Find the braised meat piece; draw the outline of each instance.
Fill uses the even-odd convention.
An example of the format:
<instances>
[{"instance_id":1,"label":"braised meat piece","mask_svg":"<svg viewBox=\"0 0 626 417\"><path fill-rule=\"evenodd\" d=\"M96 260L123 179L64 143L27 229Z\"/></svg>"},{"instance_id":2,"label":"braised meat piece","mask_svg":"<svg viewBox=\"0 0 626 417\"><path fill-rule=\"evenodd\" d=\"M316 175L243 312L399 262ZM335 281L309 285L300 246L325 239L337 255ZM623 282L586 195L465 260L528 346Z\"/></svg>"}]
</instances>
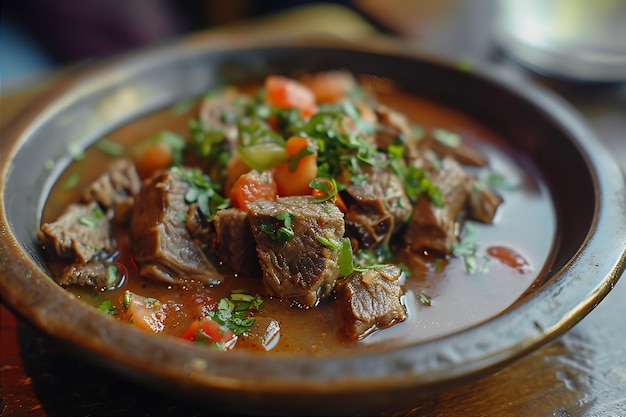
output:
<instances>
[{"instance_id":1,"label":"braised meat piece","mask_svg":"<svg viewBox=\"0 0 626 417\"><path fill-rule=\"evenodd\" d=\"M65 287L72 286L79 286L91 288L101 291L118 287L122 280L122 276L117 269L114 264L103 261L92 261L85 264L77 263L73 263L64 268L60 276L56 278L58 284Z\"/></svg>"},{"instance_id":2,"label":"braised meat piece","mask_svg":"<svg viewBox=\"0 0 626 417\"><path fill-rule=\"evenodd\" d=\"M270 294L304 307L313 307L323 298L329 295L333 289L338 275L338 251L329 248L318 241L318 237L339 241L344 236L344 225L343 214L332 202L315 203L311 196L281 197L275 201L259 200L248 204L248 215L252 229L263 274L264 285Z\"/></svg>"},{"instance_id":3,"label":"braised meat piece","mask_svg":"<svg viewBox=\"0 0 626 417\"><path fill-rule=\"evenodd\" d=\"M428 148L433 150L440 158L451 157L461 164L481 167L486 165L487 161L481 153L473 147L463 143L460 135L443 129L434 129L430 134L425 136L419 145L424 149Z\"/></svg>"},{"instance_id":4,"label":"braised meat piece","mask_svg":"<svg viewBox=\"0 0 626 417\"><path fill-rule=\"evenodd\" d=\"M81 196L81 203L98 202L109 219L115 216L115 220L122 224L126 224L130 219L131 208L134 202L134 197L138 194L141 187L141 181L134 165L131 161L123 159L115 161L107 171L99 177L85 189Z\"/></svg>"},{"instance_id":5,"label":"braised meat piece","mask_svg":"<svg viewBox=\"0 0 626 417\"><path fill-rule=\"evenodd\" d=\"M203 100L199 112L199 119L206 128L212 131L217 130L223 133L226 140L233 149L236 145L238 134L237 124L235 120L228 120L229 115L239 114L239 109L235 106L236 90L226 90L223 94L215 97L209 97Z\"/></svg>"},{"instance_id":6,"label":"braised meat piece","mask_svg":"<svg viewBox=\"0 0 626 417\"><path fill-rule=\"evenodd\" d=\"M241 210L233 208L219 210L214 217L213 223L215 227L217 240L217 246L216 250L219 261L233 272L238 273L253 274L260 275L261 270L257 254L255 242L247 213Z\"/></svg>"},{"instance_id":7,"label":"braised meat piece","mask_svg":"<svg viewBox=\"0 0 626 417\"><path fill-rule=\"evenodd\" d=\"M407 313L401 299L403 293L400 280L402 271L395 265L386 265L380 267L369 269L364 272L356 271L338 282L336 288L336 298L334 304L338 314L340 325L340 335L348 341L355 341L361 339L377 330L391 326L406 319Z\"/></svg>"},{"instance_id":8,"label":"braised meat piece","mask_svg":"<svg viewBox=\"0 0 626 417\"><path fill-rule=\"evenodd\" d=\"M84 264L98 256L105 256L113 254L116 249L116 243L113 236L111 224L96 201L86 204L71 204L66 210L56 221L42 225L38 234L39 239L42 243L45 253L52 258L56 256L65 259Z\"/></svg>"},{"instance_id":9,"label":"braised meat piece","mask_svg":"<svg viewBox=\"0 0 626 417\"><path fill-rule=\"evenodd\" d=\"M503 201L502 197L492 192L478 181L472 178L469 183L469 195L467 207L467 211L468 219L475 220L487 224L492 222L498 207Z\"/></svg>"},{"instance_id":10,"label":"braised meat piece","mask_svg":"<svg viewBox=\"0 0 626 417\"><path fill-rule=\"evenodd\" d=\"M135 202L130 225L130 231L133 253L141 275L166 283L175 283L194 280L209 284L216 284L222 281L221 275L192 238L186 226L184 217L188 210L188 205L185 200L185 195L189 189L189 184L178 171L172 169L160 173L145 182Z\"/></svg>"},{"instance_id":11,"label":"braised meat piece","mask_svg":"<svg viewBox=\"0 0 626 417\"><path fill-rule=\"evenodd\" d=\"M392 172L388 169L380 167L365 167L369 179L361 184L351 184L347 186L343 194L348 210L345 215L346 231L347 235L357 240L361 249L373 249L389 242L390 237L402 227L411 211L411 204L405 192L401 180Z\"/></svg>"},{"instance_id":12,"label":"braised meat piece","mask_svg":"<svg viewBox=\"0 0 626 417\"><path fill-rule=\"evenodd\" d=\"M194 202L189 205L185 218L185 224L193 241L201 247L206 254L215 253L217 245L217 240L214 222L209 221L201 212L197 203Z\"/></svg>"},{"instance_id":13,"label":"braised meat piece","mask_svg":"<svg viewBox=\"0 0 626 417\"><path fill-rule=\"evenodd\" d=\"M392 144L405 143L409 141L412 135L411 128L408 120L405 115L383 104L378 103L374 108L374 112L376 116L378 129L375 140L378 148L384 151Z\"/></svg>"},{"instance_id":14,"label":"braised meat piece","mask_svg":"<svg viewBox=\"0 0 626 417\"><path fill-rule=\"evenodd\" d=\"M468 189L469 178L457 162L450 158L444 158L441 170L431 172L430 182L441 190L443 203L441 207L436 206L424 195L420 196L413 209L404 237L405 242L413 252L420 253L425 251L446 254L450 253L451 246L457 239L457 222L464 209L469 193Z\"/></svg>"}]
</instances>

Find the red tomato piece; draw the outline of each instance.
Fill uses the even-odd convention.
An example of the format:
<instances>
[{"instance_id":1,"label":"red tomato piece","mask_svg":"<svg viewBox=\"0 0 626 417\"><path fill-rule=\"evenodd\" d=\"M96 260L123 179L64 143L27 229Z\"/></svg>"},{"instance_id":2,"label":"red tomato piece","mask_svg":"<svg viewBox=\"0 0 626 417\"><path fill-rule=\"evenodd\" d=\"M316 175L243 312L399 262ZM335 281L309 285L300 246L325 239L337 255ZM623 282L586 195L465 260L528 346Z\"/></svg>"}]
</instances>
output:
<instances>
[{"instance_id":1,"label":"red tomato piece","mask_svg":"<svg viewBox=\"0 0 626 417\"><path fill-rule=\"evenodd\" d=\"M295 80L281 76L274 75L266 77L265 86L267 97L267 102L281 108L291 109L296 108L301 110L301 114L306 117L314 114L317 110L315 96L311 90L305 85Z\"/></svg>"},{"instance_id":2,"label":"red tomato piece","mask_svg":"<svg viewBox=\"0 0 626 417\"><path fill-rule=\"evenodd\" d=\"M141 178L146 178L148 177L158 170L168 168L173 162L172 151L169 145L161 140L157 142L141 148L132 156L138 173Z\"/></svg>"},{"instance_id":3,"label":"red tomato piece","mask_svg":"<svg viewBox=\"0 0 626 417\"><path fill-rule=\"evenodd\" d=\"M305 195L311 195L312 189L309 185L312 180L317 176L317 155L314 153L300 157L294 170L292 172L289 162L278 164L274 170L274 179L276 183L278 195L282 196ZM288 157L296 156L305 148L310 147L309 141L305 138L294 136L287 141L285 149Z\"/></svg>"},{"instance_id":4,"label":"red tomato piece","mask_svg":"<svg viewBox=\"0 0 626 417\"><path fill-rule=\"evenodd\" d=\"M508 247L502 246L492 246L487 249L487 253L493 257L494 257L504 264L516 270L521 273L529 272L530 266L528 262L518 253L514 250Z\"/></svg>"},{"instance_id":5,"label":"red tomato piece","mask_svg":"<svg viewBox=\"0 0 626 417\"><path fill-rule=\"evenodd\" d=\"M305 82L314 94L317 102L324 103L330 103L337 102L347 97L349 93L357 87L357 82L351 73L344 71L327 71L314 74Z\"/></svg>"},{"instance_id":6,"label":"red tomato piece","mask_svg":"<svg viewBox=\"0 0 626 417\"><path fill-rule=\"evenodd\" d=\"M197 342L216 343L223 346L227 349L233 347L236 342L237 338L233 331L221 325L213 320L209 317L203 317L202 319L194 321L179 337L186 340Z\"/></svg>"},{"instance_id":7,"label":"red tomato piece","mask_svg":"<svg viewBox=\"0 0 626 417\"><path fill-rule=\"evenodd\" d=\"M237 208L247 212L247 204L260 199L275 200L277 195L277 186L269 172L258 173L257 171L251 171L240 176L233 185L230 191L230 196L233 207Z\"/></svg>"}]
</instances>

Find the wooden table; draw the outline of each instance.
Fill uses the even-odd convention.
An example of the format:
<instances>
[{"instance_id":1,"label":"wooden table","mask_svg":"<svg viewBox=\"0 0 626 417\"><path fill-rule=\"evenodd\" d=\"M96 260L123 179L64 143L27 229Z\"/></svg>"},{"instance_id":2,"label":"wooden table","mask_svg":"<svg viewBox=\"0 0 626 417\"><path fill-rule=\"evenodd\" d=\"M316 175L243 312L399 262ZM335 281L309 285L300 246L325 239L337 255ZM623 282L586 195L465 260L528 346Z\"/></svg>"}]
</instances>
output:
<instances>
[{"instance_id":1,"label":"wooden table","mask_svg":"<svg viewBox=\"0 0 626 417\"><path fill-rule=\"evenodd\" d=\"M622 279L600 305L570 331L550 344L497 373L473 383L445 392L409 409L389 411L387 416L626 416L626 283ZM125 415L164 416L221 415L225 413L179 401L118 378L88 363L78 360L52 340L23 322L4 307L0 305L0 416L10 416ZM475 10L471 13L450 13L442 15L448 29L437 30L422 43L404 38L405 47L425 48L446 55L465 54L456 58L478 59L492 62L553 90L574 105L587 119L600 138L616 157L626 174L626 85L574 85L545 80L526 72L494 50L487 35L468 37L466 30L476 31L489 15ZM316 23L335 19L341 29L335 34L350 39L372 39L377 36L370 25L344 10L332 6L285 14L261 23L255 22L235 28L235 32L268 27L305 31L316 27ZM55 82L55 78L48 78L37 87L3 96L0 102L0 117L3 124L44 90ZM388 27L398 23L398 33L403 33L398 14L384 17ZM379 37L379 42L397 42L386 37ZM462 19L455 25L450 25L450 19ZM448 4L450 8L460 7L453 2ZM474 3L483 6L490 4L483 1ZM198 36L215 36L214 32Z\"/></svg>"}]
</instances>

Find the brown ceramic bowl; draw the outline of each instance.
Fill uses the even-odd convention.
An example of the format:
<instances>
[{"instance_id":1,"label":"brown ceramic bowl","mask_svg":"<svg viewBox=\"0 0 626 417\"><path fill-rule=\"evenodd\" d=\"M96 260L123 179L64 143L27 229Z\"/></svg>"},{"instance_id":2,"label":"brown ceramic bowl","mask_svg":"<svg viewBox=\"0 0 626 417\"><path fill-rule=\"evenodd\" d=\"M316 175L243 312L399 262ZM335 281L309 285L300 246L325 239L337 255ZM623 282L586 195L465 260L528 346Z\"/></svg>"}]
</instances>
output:
<instances>
[{"instance_id":1,"label":"brown ceramic bowl","mask_svg":"<svg viewBox=\"0 0 626 417\"><path fill-rule=\"evenodd\" d=\"M24 114L3 134L0 152L0 288L3 302L35 327L61 341L72 350L110 370L163 391L238 412L306 415L370 412L414 404L426 396L491 373L525 355L571 328L599 303L623 273L626 262L626 189L619 169L579 117L566 103L533 86L504 78L488 68L461 70L453 63L341 45L300 44L265 46L230 45L221 47L185 42L126 56L71 77L63 86ZM298 355L212 351L172 338L152 336L100 313L57 285L48 275L36 238L43 206L51 186L69 160L66 151L69 140L86 146L110 131L142 115L208 90L219 81L236 81L273 72L313 71L331 68L341 68L388 77L408 91L425 96L469 114L506 138L509 144L532 161L546 181L552 197L557 220L556 236L545 236L554 242L548 261L541 270L540 285L505 312L485 322L446 337L386 351L347 356L317 358ZM130 90L139 98L121 112L102 113L98 103ZM46 168L49 160L55 161L55 169Z\"/></svg>"}]
</instances>

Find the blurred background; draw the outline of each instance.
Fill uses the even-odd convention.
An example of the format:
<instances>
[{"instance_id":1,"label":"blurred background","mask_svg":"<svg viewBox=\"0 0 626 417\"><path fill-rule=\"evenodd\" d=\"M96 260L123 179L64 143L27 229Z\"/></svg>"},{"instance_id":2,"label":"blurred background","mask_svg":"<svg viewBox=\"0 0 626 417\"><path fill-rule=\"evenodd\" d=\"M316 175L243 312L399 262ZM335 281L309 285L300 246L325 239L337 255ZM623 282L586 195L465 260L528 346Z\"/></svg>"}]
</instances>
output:
<instances>
[{"instance_id":1,"label":"blurred background","mask_svg":"<svg viewBox=\"0 0 626 417\"><path fill-rule=\"evenodd\" d=\"M429 51L458 60L475 60L499 62L502 51L528 67L547 74L594 81L626 81L626 0L328 0L323 2L308 0L125 0L3 0L1 4L0 41L0 80L3 93L28 85L35 78L53 68L64 67L70 64L108 57L149 45L157 45L188 34L209 29L218 29L299 10L300 18L287 29L297 33L314 31L338 32L336 25L357 21L360 31L365 26L381 36L403 41L407 47ZM313 13L315 6L325 7L326 16L333 15L335 19L322 19L326 27L315 27L321 20L303 18L303 13ZM273 30L271 24L257 30ZM346 13L352 14L346 21Z\"/></svg>"},{"instance_id":2,"label":"blurred background","mask_svg":"<svg viewBox=\"0 0 626 417\"><path fill-rule=\"evenodd\" d=\"M305 6L331 5L353 13L381 34L410 40L419 38L423 44L432 39L458 46L458 50L467 50L472 37L468 36L467 26L458 22L471 22L471 14L484 18L484 13L492 13L494 0L340 0L320 2L305 0L230 0L226 1L210 0L79 0L31 0L5 1L1 2L0 45L0 77L4 93L26 85L49 70L77 62L107 57L145 46L157 44L197 31L224 27L253 19L266 17ZM446 27L446 15L455 15L457 24L454 30L460 43L453 42L443 33L453 28ZM465 18L459 20L459 14Z\"/></svg>"},{"instance_id":3,"label":"blurred background","mask_svg":"<svg viewBox=\"0 0 626 417\"><path fill-rule=\"evenodd\" d=\"M8 88L23 83L53 68L84 60L107 57L144 46L167 41L192 32L218 27L296 7L317 2L302 0L266 0L262 1L242 0L217 1L213 0L129 0L30 0L8 1L1 2L0 43L0 74L4 87ZM335 1L330 3L340 4L350 8L355 6L349 1Z\"/></svg>"}]
</instances>

